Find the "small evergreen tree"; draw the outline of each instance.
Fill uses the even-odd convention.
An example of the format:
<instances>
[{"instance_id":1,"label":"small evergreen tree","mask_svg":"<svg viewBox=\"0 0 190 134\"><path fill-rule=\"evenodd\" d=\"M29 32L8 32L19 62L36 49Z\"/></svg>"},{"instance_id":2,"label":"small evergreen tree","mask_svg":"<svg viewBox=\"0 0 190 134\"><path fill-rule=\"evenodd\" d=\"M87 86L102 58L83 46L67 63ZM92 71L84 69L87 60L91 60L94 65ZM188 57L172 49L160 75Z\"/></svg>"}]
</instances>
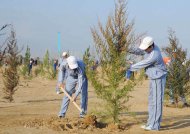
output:
<instances>
[{"instance_id":1,"label":"small evergreen tree","mask_svg":"<svg viewBox=\"0 0 190 134\"><path fill-rule=\"evenodd\" d=\"M179 41L177 37L176 36L174 31L170 29L169 31L169 35L168 40L169 38L169 43L167 47L162 48L162 49L167 56L171 58L171 61L167 67L168 69L167 81L166 85L167 89L166 90L166 94L174 98L174 102L177 106L180 99L178 98L182 97L186 97L190 93L189 80L190 62L190 59L187 58L187 51L182 48L179 44Z\"/></svg>"},{"instance_id":2,"label":"small evergreen tree","mask_svg":"<svg viewBox=\"0 0 190 134\"><path fill-rule=\"evenodd\" d=\"M30 50L30 49L28 45L27 46L25 54L24 63L26 65L28 65L30 61L30 55L31 57Z\"/></svg>"},{"instance_id":3,"label":"small evergreen tree","mask_svg":"<svg viewBox=\"0 0 190 134\"><path fill-rule=\"evenodd\" d=\"M40 72L43 77L50 79L55 79L56 77L56 73L53 68L53 60L50 60L50 58L49 51L47 50L45 55L43 59L43 63L41 64L40 65Z\"/></svg>"},{"instance_id":4,"label":"small evergreen tree","mask_svg":"<svg viewBox=\"0 0 190 134\"><path fill-rule=\"evenodd\" d=\"M91 30L95 45L97 57L93 57L92 57L88 48L83 57L84 60L87 65L87 69L86 69L88 77L92 84L95 89L96 94L102 99L103 99L106 104L105 108L107 117L111 117L112 121L115 123L119 122L119 113L124 110L128 110L128 106L126 104L130 97L129 93L131 92L135 84L129 81L124 83L125 78L126 64L126 57L128 48L134 43L135 39L133 32L133 28L134 24L133 21L127 24L126 5L126 0L119 0L115 5L115 12L114 16L109 16L105 27L104 29L102 25L99 21L99 30L92 28ZM95 58L99 59L99 67L95 70L91 68L94 64Z\"/></svg>"},{"instance_id":5,"label":"small evergreen tree","mask_svg":"<svg viewBox=\"0 0 190 134\"><path fill-rule=\"evenodd\" d=\"M47 50L43 60L43 64L44 68L49 69L50 65L50 62L49 51Z\"/></svg>"},{"instance_id":6,"label":"small evergreen tree","mask_svg":"<svg viewBox=\"0 0 190 134\"><path fill-rule=\"evenodd\" d=\"M21 68L20 71L21 73L25 78L26 74L29 74L29 68L30 58L31 54L30 53L30 49L28 45L27 46L24 59L24 64Z\"/></svg>"},{"instance_id":7,"label":"small evergreen tree","mask_svg":"<svg viewBox=\"0 0 190 134\"><path fill-rule=\"evenodd\" d=\"M50 67L48 71L48 75L49 73L48 78L51 79L55 79L56 77L57 72L53 70L55 69L53 67L54 62L53 58L50 63Z\"/></svg>"},{"instance_id":8,"label":"small evergreen tree","mask_svg":"<svg viewBox=\"0 0 190 134\"><path fill-rule=\"evenodd\" d=\"M4 98L9 100L10 102L13 101L13 96L16 90L17 90L16 87L18 85L19 81L19 76L17 70L18 64L19 66L18 55L19 53L16 39L16 35L13 29L12 28L10 37L8 38L7 45L7 51L6 56L7 66L3 72L3 80L4 86L3 90L5 94L5 96Z\"/></svg>"}]
</instances>

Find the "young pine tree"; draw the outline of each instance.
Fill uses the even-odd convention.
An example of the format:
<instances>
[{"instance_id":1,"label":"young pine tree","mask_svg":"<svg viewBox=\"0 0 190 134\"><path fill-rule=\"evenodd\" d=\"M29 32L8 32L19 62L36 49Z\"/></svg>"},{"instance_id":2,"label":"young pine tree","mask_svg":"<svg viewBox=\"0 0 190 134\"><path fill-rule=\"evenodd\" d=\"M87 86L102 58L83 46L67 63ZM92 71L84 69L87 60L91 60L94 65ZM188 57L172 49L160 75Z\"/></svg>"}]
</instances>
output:
<instances>
[{"instance_id":1,"label":"young pine tree","mask_svg":"<svg viewBox=\"0 0 190 134\"><path fill-rule=\"evenodd\" d=\"M173 30L169 30L169 35L168 40L169 38L169 43L167 47L165 47L162 49L167 56L171 58L171 62L167 65L168 71L166 86L166 94L169 95L170 98L174 100L174 102L178 107L178 101L179 103L180 99L185 98L190 92L189 79L190 63L190 59L187 58L187 51L182 48L179 44L179 41L176 36L174 31Z\"/></svg>"},{"instance_id":2,"label":"young pine tree","mask_svg":"<svg viewBox=\"0 0 190 134\"><path fill-rule=\"evenodd\" d=\"M14 94L17 89L16 88L19 82L19 76L17 70L17 68L19 64L18 59L18 55L20 52L19 53L18 48L14 30L11 30L11 34L9 38L8 37L7 46L7 50L6 57L5 57L7 62L7 66L3 72L3 82L4 86L3 90L5 94L5 96L4 98L9 100L11 103L13 100L13 96Z\"/></svg>"},{"instance_id":3,"label":"young pine tree","mask_svg":"<svg viewBox=\"0 0 190 134\"><path fill-rule=\"evenodd\" d=\"M29 68L30 58L31 54L30 53L30 49L28 45L27 46L24 59L24 64L21 69L20 71L23 76L25 77L27 73L28 75L29 73Z\"/></svg>"},{"instance_id":4,"label":"young pine tree","mask_svg":"<svg viewBox=\"0 0 190 134\"><path fill-rule=\"evenodd\" d=\"M133 32L133 28L134 24L133 22L127 23L128 20L126 12L126 0L119 0L115 5L115 13L113 16L109 16L105 28L103 26L99 21L99 29L91 28L91 30L95 45L97 57L95 57L99 60L99 64L97 69L92 69L95 59L91 55L88 48L85 53L83 58L87 65L87 69L86 69L88 77L92 84L95 89L96 94L102 99L103 99L106 104L105 111L107 116L115 123L119 122L119 114L120 112L128 109L128 106L126 104L130 97L129 93L131 92L135 84L129 81L124 83L125 78L126 64L126 57L128 48L134 43L135 39Z\"/></svg>"},{"instance_id":5,"label":"young pine tree","mask_svg":"<svg viewBox=\"0 0 190 134\"><path fill-rule=\"evenodd\" d=\"M29 64L30 60L30 55L31 57L30 50L30 49L28 45L27 44L27 48L25 53L24 64L27 65Z\"/></svg>"},{"instance_id":6,"label":"young pine tree","mask_svg":"<svg viewBox=\"0 0 190 134\"><path fill-rule=\"evenodd\" d=\"M53 68L53 60L50 60L50 58L49 51L47 50L43 60L43 64L41 64L41 74L46 78L51 79L55 79L56 77L56 73Z\"/></svg>"},{"instance_id":7,"label":"young pine tree","mask_svg":"<svg viewBox=\"0 0 190 134\"><path fill-rule=\"evenodd\" d=\"M49 69L50 65L49 51L47 50L43 60L43 64L44 68Z\"/></svg>"}]
</instances>

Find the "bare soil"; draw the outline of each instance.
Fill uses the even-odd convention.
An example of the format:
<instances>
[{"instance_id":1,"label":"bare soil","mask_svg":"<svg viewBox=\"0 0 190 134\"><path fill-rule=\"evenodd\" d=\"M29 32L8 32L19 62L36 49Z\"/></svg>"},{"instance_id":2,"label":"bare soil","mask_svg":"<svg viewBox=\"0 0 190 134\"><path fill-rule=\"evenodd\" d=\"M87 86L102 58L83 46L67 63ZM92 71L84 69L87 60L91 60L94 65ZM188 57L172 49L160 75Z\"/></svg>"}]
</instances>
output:
<instances>
[{"instance_id":1,"label":"bare soil","mask_svg":"<svg viewBox=\"0 0 190 134\"><path fill-rule=\"evenodd\" d=\"M88 111L89 115L93 113L97 117L93 116L87 116L86 118L82 119L79 118L79 113L75 107L70 102L69 108L66 115L66 118L60 120L57 116L61 105L63 94L57 95L55 91L56 80L45 80L41 78L33 78L32 80L22 79L14 96L14 102L10 103L3 99L3 94L2 90L3 86L2 80L2 76L0 76L0 134L61 134L65 133L88 134L96 133L101 134L120 133L122 134L127 133L131 134L158 133L168 133L175 134L179 133L188 134L190 133L190 108L176 108L164 107L163 112L163 120L161 126L161 130L157 132L151 132L142 130L140 126L146 122L148 113L147 114L148 104L148 80L146 80L137 86L131 94L134 97L129 101L130 107L129 112L125 112L120 115L121 124L117 125L111 124L106 124L101 122L101 117L95 114L97 110L101 109L101 104L102 100L98 99L92 87L89 85L89 96ZM80 98L78 98L77 103L80 104Z\"/></svg>"}]
</instances>

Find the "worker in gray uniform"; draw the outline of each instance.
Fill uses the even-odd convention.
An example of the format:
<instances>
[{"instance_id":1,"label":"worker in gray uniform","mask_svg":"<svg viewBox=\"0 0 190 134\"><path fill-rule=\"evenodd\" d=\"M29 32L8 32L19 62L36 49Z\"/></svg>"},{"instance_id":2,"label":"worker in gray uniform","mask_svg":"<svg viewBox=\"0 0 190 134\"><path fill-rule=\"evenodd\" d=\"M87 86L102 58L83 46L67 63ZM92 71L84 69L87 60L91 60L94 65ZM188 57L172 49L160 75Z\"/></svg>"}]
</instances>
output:
<instances>
[{"instance_id":1,"label":"worker in gray uniform","mask_svg":"<svg viewBox=\"0 0 190 134\"><path fill-rule=\"evenodd\" d=\"M59 86L63 86L61 87L65 88L66 92L71 96L73 95L73 100L76 101L76 99L81 92L81 106L82 112L80 112L80 117L82 118L86 115L87 111L88 93L88 82L85 71L85 65L83 61L82 60L78 60L73 56L69 56L67 59L67 65L64 71L66 71L67 72L65 78L64 84ZM68 97L65 95L64 95L62 103L60 113L59 111L59 116L60 118L64 118L70 101ZM75 90L77 84L78 86L77 90ZM61 77L60 82L62 79Z\"/></svg>"},{"instance_id":2,"label":"worker in gray uniform","mask_svg":"<svg viewBox=\"0 0 190 134\"><path fill-rule=\"evenodd\" d=\"M150 80L149 94L148 101L148 120L146 125L141 126L143 129L151 131L152 130L159 130L160 128L160 123L162 119L162 112L163 104L164 94L166 79L167 72L163 60L160 50L157 45L154 44L154 42L153 38L148 36L144 38L139 47L139 48L134 49L130 49L129 52L138 55L143 55L145 56L143 60L135 64L132 64L129 70L132 71L136 71L140 69L145 68L145 72L149 78Z\"/></svg>"}]
</instances>

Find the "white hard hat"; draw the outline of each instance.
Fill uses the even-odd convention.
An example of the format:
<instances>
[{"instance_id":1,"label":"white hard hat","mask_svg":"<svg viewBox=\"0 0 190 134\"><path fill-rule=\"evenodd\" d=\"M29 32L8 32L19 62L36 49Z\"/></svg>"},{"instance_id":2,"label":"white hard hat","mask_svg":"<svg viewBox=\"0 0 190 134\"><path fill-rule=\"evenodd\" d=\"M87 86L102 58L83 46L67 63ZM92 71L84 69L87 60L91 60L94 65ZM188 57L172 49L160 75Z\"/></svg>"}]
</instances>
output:
<instances>
[{"instance_id":1,"label":"white hard hat","mask_svg":"<svg viewBox=\"0 0 190 134\"><path fill-rule=\"evenodd\" d=\"M70 56L67 58L67 62L68 64L70 69L76 69L78 66L77 60L74 56Z\"/></svg>"},{"instance_id":2,"label":"white hard hat","mask_svg":"<svg viewBox=\"0 0 190 134\"><path fill-rule=\"evenodd\" d=\"M63 52L62 55L63 57L67 55L67 52Z\"/></svg>"},{"instance_id":3,"label":"white hard hat","mask_svg":"<svg viewBox=\"0 0 190 134\"><path fill-rule=\"evenodd\" d=\"M140 49L145 50L150 46L152 45L154 41L152 37L147 36L147 37L144 38L139 47Z\"/></svg>"}]
</instances>

